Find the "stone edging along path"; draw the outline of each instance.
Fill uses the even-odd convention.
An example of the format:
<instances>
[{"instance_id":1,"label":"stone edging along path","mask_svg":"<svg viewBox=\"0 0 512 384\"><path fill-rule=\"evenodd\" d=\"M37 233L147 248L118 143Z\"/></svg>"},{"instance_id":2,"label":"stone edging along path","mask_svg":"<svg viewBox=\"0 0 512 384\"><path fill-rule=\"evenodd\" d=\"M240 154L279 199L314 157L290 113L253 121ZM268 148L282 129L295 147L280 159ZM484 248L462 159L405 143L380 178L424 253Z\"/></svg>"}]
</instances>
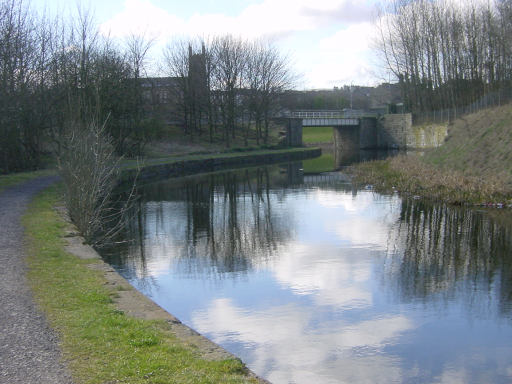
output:
<instances>
[{"instance_id":1,"label":"stone edging along path","mask_svg":"<svg viewBox=\"0 0 512 384\"><path fill-rule=\"evenodd\" d=\"M114 301L117 308L132 317L149 320L162 320L169 324L170 331L185 343L196 346L202 357L207 360L219 360L239 358L184 324L147 297L138 291L124 278L109 265L102 260L100 256L91 246L84 244L84 239L78 236L65 212L63 212L63 217L69 224L66 251L82 259L97 259L97 263L91 264L90 267L100 271L108 283L116 289L118 296ZM138 178L145 181L205 172L237 166L248 166L298 160L320 156L321 148L293 148L295 149L261 153L250 153L219 155L212 157L205 155L198 158L144 166L140 171L124 170L122 176L123 181L130 181L138 171ZM269 383L248 369L248 376L256 379L263 384Z\"/></svg>"}]
</instances>

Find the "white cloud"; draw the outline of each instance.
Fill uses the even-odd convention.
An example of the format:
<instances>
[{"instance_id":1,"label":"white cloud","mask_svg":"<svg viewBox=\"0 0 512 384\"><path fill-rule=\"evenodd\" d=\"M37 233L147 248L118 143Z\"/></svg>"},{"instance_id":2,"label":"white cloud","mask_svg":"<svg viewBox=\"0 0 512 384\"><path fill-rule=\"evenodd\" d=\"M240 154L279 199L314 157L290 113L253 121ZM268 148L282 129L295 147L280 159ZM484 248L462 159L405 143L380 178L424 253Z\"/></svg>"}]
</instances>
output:
<instances>
[{"instance_id":1,"label":"white cloud","mask_svg":"<svg viewBox=\"0 0 512 384\"><path fill-rule=\"evenodd\" d=\"M134 33L139 34L143 33L153 38L157 37L162 45L177 36L209 36L228 33L250 39L264 37L283 41L285 37L300 41L298 34L303 33L324 35L330 29L348 27L321 41L295 43L292 51L284 49L298 61L298 70L306 75L306 87L330 87L348 83L367 84L372 82L372 71L367 59L367 45L373 8L369 1L341 0L267 0L249 5L237 15L231 16L220 13L196 13L188 17L179 17L168 10L155 6L151 0L126 0L123 9L111 19L101 25L100 29L102 33L121 38ZM284 41L284 47L290 42Z\"/></svg>"},{"instance_id":2,"label":"white cloud","mask_svg":"<svg viewBox=\"0 0 512 384\"><path fill-rule=\"evenodd\" d=\"M185 29L186 23L176 16L152 4L151 0L126 0L122 11L100 26L100 31L105 35L109 35L115 37L125 37L131 34L145 34L151 37L161 37L167 35L178 34Z\"/></svg>"},{"instance_id":3,"label":"white cloud","mask_svg":"<svg viewBox=\"0 0 512 384\"><path fill-rule=\"evenodd\" d=\"M381 354L382 348L393 339L414 328L413 323L403 316L393 316L352 323L337 322L323 322L321 327L310 327L310 323L316 317L313 313L295 305L275 306L256 313L250 313L235 305L230 299L221 299L214 301L207 309L192 314L193 327L201 332L207 332L216 343L235 341L251 346L245 359L256 373L266 373L268 379L274 383L313 383L374 382L392 382L401 377L401 371L394 359Z\"/></svg>"},{"instance_id":4,"label":"white cloud","mask_svg":"<svg viewBox=\"0 0 512 384\"><path fill-rule=\"evenodd\" d=\"M374 55L372 49L370 48L374 33L374 27L372 23L366 22L357 24L351 25L344 29L340 29L334 34L321 40L319 44L317 55L322 58L313 68L309 76L311 83L326 87L332 86L332 84L342 85L351 83L364 85L375 83L374 69L372 61Z\"/></svg>"},{"instance_id":5,"label":"white cloud","mask_svg":"<svg viewBox=\"0 0 512 384\"><path fill-rule=\"evenodd\" d=\"M375 197L370 193L358 192L356 196L348 193L340 194L339 192L319 189L314 192L314 197L318 204L329 209L342 209L348 212L359 212L364 210L374 204Z\"/></svg>"},{"instance_id":6,"label":"white cloud","mask_svg":"<svg viewBox=\"0 0 512 384\"><path fill-rule=\"evenodd\" d=\"M230 33L250 38L266 36L276 36L285 35L291 32L310 30L320 27L324 27L326 22L330 23L339 22L350 22L354 19L361 20L368 12L369 6L352 0L325 0L320 2L312 0L266 0L260 3L251 4L235 17L227 16L221 13L211 14L196 13L187 19L180 18L164 9L156 6L149 0L126 0L122 11L110 20L104 23L100 29L106 34L109 30L113 36L125 36L133 32L139 32L147 31L164 38L168 38L174 35L209 35L223 33Z\"/></svg>"},{"instance_id":7,"label":"white cloud","mask_svg":"<svg viewBox=\"0 0 512 384\"><path fill-rule=\"evenodd\" d=\"M291 244L286 248L279 249L279 257L269 267L277 281L284 287L299 295L310 295L317 304L323 306L327 305L333 307L337 310L343 309L364 308L371 306L372 302L372 295L365 285L371 276L371 265L366 256L360 254L355 257L351 255L344 255L339 249L329 246L318 246L298 244Z\"/></svg>"}]
</instances>

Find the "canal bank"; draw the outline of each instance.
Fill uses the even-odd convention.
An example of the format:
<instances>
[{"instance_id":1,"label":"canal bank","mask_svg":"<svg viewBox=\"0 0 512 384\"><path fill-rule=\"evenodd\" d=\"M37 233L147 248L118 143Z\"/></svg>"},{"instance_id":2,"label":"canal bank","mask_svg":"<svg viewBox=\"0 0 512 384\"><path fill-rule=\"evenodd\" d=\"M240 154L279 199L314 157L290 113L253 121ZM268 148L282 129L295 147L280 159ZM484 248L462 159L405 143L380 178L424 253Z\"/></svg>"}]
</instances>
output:
<instances>
[{"instance_id":1,"label":"canal bank","mask_svg":"<svg viewBox=\"0 0 512 384\"><path fill-rule=\"evenodd\" d=\"M465 116L451 123L448 128L448 136L444 144L438 148L413 156L400 156L386 160L363 163L350 168L349 172L354 176L354 181L359 184L370 184L380 191L397 191L406 194L459 205L480 205L502 207L511 206L512 202L512 136L512 105L503 106L489 109Z\"/></svg>"},{"instance_id":2,"label":"canal bank","mask_svg":"<svg viewBox=\"0 0 512 384\"><path fill-rule=\"evenodd\" d=\"M132 382L228 382L232 383L265 382L249 371L239 359L191 329L134 289L116 272L102 261L93 249L83 244L83 240L63 217L55 212L55 206L61 204L59 197L60 193L56 187L41 194L32 205L24 221L30 246L29 270L29 284L52 327L58 331L65 364L69 366L75 383ZM208 171L220 167L277 162L308 157L317 156L321 150L296 148L287 150L182 157L178 159L151 161L139 171L139 177L145 181L169 175L177 175ZM124 180L131 180L129 169L123 176Z\"/></svg>"},{"instance_id":3,"label":"canal bank","mask_svg":"<svg viewBox=\"0 0 512 384\"><path fill-rule=\"evenodd\" d=\"M188 325L238 356L256 373L273 383L392 382L449 382L455 371L467 383L509 383L510 326L508 322L510 311L510 226L489 220L481 211L379 194L370 189L356 189L336 173L314 177L303 173L301 164L284 164L279 166L259 167L170 179L140 187L137 212L120 238L134 241L100 251L105 260L135 287Z\"/></svg>"},{"instance_id":4,"label":"canal bank","mask_svg":"<svg viewBox=\"0 0 512 384\"><path fill-rule=\"evenodd\" d=\"M29 268L28 279L37 303L43 310L50 325L58 333L65 366L69 367L74 383L90 383L123 382L127 383L158 382L193 383L260 383L264 382L249 371L239 359L186 326L134 289L108 265L104 263L93 249L86 245L63 213L63 208L55 209L60 204L59 191L56 186L40 194L31 205L23 220L29 246L27 263Z\"/></svg>"}]
</instances>

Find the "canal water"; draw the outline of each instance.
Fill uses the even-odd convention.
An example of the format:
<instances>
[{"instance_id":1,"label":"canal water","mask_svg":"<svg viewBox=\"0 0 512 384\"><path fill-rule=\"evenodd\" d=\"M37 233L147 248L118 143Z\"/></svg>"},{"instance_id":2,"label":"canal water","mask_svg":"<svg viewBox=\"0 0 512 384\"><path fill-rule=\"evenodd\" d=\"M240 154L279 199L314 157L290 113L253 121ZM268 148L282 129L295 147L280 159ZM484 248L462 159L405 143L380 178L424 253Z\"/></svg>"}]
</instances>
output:
<instances>
[{"instance_id":1,"label":"canal water","mask_svg":"<svg viewBox=\"0 0 512 384\"><path fill-rule=\"evenodd\" d=\"M140 188L136 214L123 233L124 243L116 248L103 250L103 256L135 287L185 323L238 356L257 374L274 383L512 383L512 226L507 215L493 216L477 211L375 193L370 188L356 189L338 172L316 176L304 175L302 163L247 169L167 180Z\"/></svg>"}]
</instances>

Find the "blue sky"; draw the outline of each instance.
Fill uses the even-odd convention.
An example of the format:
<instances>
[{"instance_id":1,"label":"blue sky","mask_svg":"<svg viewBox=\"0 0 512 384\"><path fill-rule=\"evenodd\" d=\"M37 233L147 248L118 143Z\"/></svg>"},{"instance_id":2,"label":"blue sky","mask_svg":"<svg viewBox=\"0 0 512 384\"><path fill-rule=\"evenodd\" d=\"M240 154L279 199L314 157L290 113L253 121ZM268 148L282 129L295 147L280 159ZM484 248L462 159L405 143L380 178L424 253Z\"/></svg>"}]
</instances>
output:
<instances>
[{"instance_id":1,"label":"blue sky","mask_svg":"<svg viewBox=\"0 0 512 384\"><path fill-rule=\"evenodd\" d=\"M217 34L228 33L250 39L259 38L270 38L278 45L282 52L291 58L293 69L302 77L297 85L298 89L325 88L354 84L361 85L375 85L385 80L387 76L380 66L372 49L373 23L376 12L375 0L169 0L85 0L80 3L93 11L101 32L120 39L131 33L144 33L155 38L157 42L151 50L150 72L157 73L157 63L163 47L175 38L191 35L213 36ZM76 11L77 3L69 0L30 0L38 8L47 8L51 13L68 14Z\"/></svg>"}]
</instances>

